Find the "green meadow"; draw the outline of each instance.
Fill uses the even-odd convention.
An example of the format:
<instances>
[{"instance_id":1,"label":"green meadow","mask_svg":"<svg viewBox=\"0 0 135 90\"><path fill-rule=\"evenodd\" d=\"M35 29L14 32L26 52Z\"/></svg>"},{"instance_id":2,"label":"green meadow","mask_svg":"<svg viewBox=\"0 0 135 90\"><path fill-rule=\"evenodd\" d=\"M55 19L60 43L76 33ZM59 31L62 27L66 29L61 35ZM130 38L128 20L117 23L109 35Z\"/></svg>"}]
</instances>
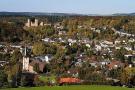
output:
<instances>
[{"instance_id":1,"label":"green meadow","mask_svg":"<svg viewBox=\"0 0 135 90\"><path fill-rule=\"evenodd\" d=\"M2 90L135 90L135 88L129 88L123 87L119 87L105 86L95 86L91 85L85 86L81 85L78 85L74 86L52 86L38 87L31 87L33 88L28 87L24 88L26 87L19 88L15 88L1 89Z\"/></svg>"}]
</instances>

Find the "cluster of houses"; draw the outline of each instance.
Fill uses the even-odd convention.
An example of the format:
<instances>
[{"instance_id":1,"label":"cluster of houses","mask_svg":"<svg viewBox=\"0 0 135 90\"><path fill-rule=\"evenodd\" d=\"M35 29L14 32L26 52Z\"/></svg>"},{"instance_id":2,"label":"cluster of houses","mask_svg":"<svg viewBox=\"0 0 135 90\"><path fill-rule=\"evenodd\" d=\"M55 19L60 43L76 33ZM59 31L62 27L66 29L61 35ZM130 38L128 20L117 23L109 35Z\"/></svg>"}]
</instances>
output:
<instances>
[{"instance_id":1,"label":"cluster of houses","mask_svg":"<svg viewBox=\"0 0 135 90\"><path fill-rule=\"evenodd\" d=\"M128 43L132 43L135 42L135 39L131 37L127 40L119 39L114 40L116 41L100 40L90 40L87 38L83 38L80 40L78 40L70 38L57 38L53 39L49 38L41 39L45 42L48 43L52 43L67 42L70 46L75 43L80 44L78 45L85 44L86 46L86 47L92 50L96 53L100 52L100 54L102 58L99 60L98 60L96 55L89 58L85 53L81 53L75 57L76 61L75 63L74 61L75 66L78 67L82 67L82 64L88 60L89 60L89 64L94 67L97 68L95 67L100 67L104 69L104 68L108 68L108 70L117 69L115 68L123 67L127 66L127 63L123 63L123 62L116 59L114 55L114 51L120 49L122 48L120 47L126 48L124 49L128 50L126 51L131 53L127 54L124 55L126 59L127 59L131 58L132 60L132 64L128 64L129 67L134 67L135 65L135 45L133 45L133 46ZM106 60L105 56L108 54L109 54L111 58L107 58ZM73 73L72 71L73 76L79 72L75 72ZM71 73L71 71L66 72L69 73ZM93 43L94 41L94 45L93 47Z\"/></svg>"},{"instance_id":2,"label":"cluster of houses","mask_svg":"<svg viewBox=\"0 0 135 90\"><path fill-rule=\"evenodd\" d=\"M4 54L5 52L5 54L8 53L12 54L13 53L15 49L19 49L23 56L22 60L19 60L22 62L23 66L22 68L23 70L24 71L32 73L38 73L34 71L34 67L37 63L39 66L39 68L40 72L44 72L45 64L49 63L50 60L53 59L53 56L50 54L40 56L32 57L28 56L28 53L30 53L32 49L32 46L29 46L25 47L22 45L13 45L13 44L8 46L4 44L1 44L0 47L0 53ZM7 62L10 60L6 60L6 61L4 60L0 60L0 67L2 67L10 62Z\"/></svg>"},{"instance_id":3,"label":"cluster of houses","mask_svg":"<svg viewBox=\"0 0 135 90\"><path fill-rule=\"evenodd\" d=\"M113 28L112 29L113 31L121 36L125 36L125 35L129 37L129 39L127 40L119 38L114 41L102 40L90 40L89 38L85 38L77 39L64 37L54 38L45 38L41 40L45 42L46 43L68 43L70 47L73 43L78 43L76 44L80 45L84 44L88 49L92 50L96 54L90 57L86 55L86 54L82 52L77 55L73 58L76 60L72 63L77 67L82 67L82 64L87 61L91 66L95 67L108 68L108 70L117 69L115 68L123 67L127 64L115 59L114 52L114 51L122 48L121 47L125 48L128 52L130 52L131 53L124 55L126 58L131 58L132 60L132 64L128 64L129 67L133 67L135 64L135 44L131 45L128 43L135 43L135 39L133 34L129 34L122 31L121 30L119 31ZM54 56L50 54L39 56L33 57L29 57L28 58L27 53L28 48L31 52L32 48L32 46L27 46L27 48L23 47L21 46L23 45L10 45L9 44L8 49L6 45L0 45L0 48L4 49L1 51L0 52L5 53L9 52L12 53L15 49L16 48L20 49L21 54L22 53L26 53L23 56L22 60L23 66L23 71L32 73L36 73L38 72L34 71L34 67L37 63L39 66L39 68L40 72L44 72L46 64L50 64L49 63L54 57ZM27 27L34 27L48 25L41 22L39 24L39 22L36 18L34 22L32 22L29 18L28 21L26 24ZM61 35L66 35L66 31L63 31L64 28L60 23L54 25L55 30L56 29L59 30L58 34ZM77 70L68 70L67 73L72 73L73 77L77 77L78 75L78 74ZM100 29L92 28L89 29L95 32L100 33L101 31ZM0 66L3 66L9 62L4 61L0 61ZM97 58L98 55L95 55L99 53L100 52L101 57L99 61ZM106 58L104 57L108 54L110 57L111 58ZM86 27L80 26L77 27L80 28L84 28ZM47 24L50 25L51 27L51 24ZM106 29L106 27L103 28ZM64 46L65 48L67 47L65 46Z\"/></svg>"},{"instance_id":4,"label":"cluster of houses","mask_svg":"<svg viewBox=\"0 0 135 90\"><path fill-rule=\"evenodd\" d=\"M104 40L99 41L93 40L92 41L87 38L83 38L80 40L73 39L69 38L57 38L53 39L49 38L44 38L46 39L42 39L43 41L47 43L68 42L69 45L71 45L75 43L80 44L85 44L87 48L88 48L94 51L96 53L101 51L102 59L103 60L97 61L96 56L94 56L91 58L87 57L85 54L81 53L76 57L74 58L76 59L75 66L79 66L81 67L83 62L85 62L85 60L89 60L89 64L92 66L97 67L99 66L103 68L106 66L110 69L121 67L125 66L123 65L125 64L121 62L117 60L116 61L114 55L113 57L114 52L113 51L122 48L120 47L124 47L127 51L133 52L124 56L128 58L133 58L133 61L132 61L135 65L135 59L134 61L135 55L135 44L133 47L129 45L128 46L128 42L135 42L135 40L134 38L130 38L126 43L126 40L115 40L114 42L110 41ZM46 55L38 56L32 58L26 57L24 55L23 60L23 70L26 71L33 73L36 73L33 68L35 64L39 64L40 68L40 71L43 72L44 70L45 65L50 62L53 58L53 55L49 54ZM25 48L22 48L22 45L12 45L8 46L12 48L9 49L8 50L6 45L0 45L0 47L3 47L3 51L0 52L8 52L13 53L14 49L16 48L20 49L20 52L24 52L25 50ZM112 55L111 59L106 59L103 57L107 54ZM9 62L4 61L0 61L0 65L2 66ZM32 46L27 47L30 49L32 49ZM94 41L94 47L92 46L93 44ZM128 65L131 67L132 67L132 65ZM121 44L122 42L122 46Z\"/></svg>"},{"instance_id":5,"label":"cluster of houses","mask_svg":"<svg viewBox=\"0 0 135 90\"><path fill-rule=\"evenodd\" d=\"M91 40L87 38L82 38L78 40L71 38L65 38L67 37L63 38L62 37L56 38L46 38L42 39L44 42L49 43L55 43L53 42L57 43L61 42L63 43L67 42L70 46L75 43L80 44L78 45L85 44L86 46L86 47L92 50L96 53L97 52L101 52L102 58L103 56L102 60L99 62L92 60L91 60L90 64L95 67L99 66L104 67L102 66L108 65L109 69L120 67L124 66L124 64L120 61L116 60L116 58L114 56L114 51L122 48L121 47L125 48L128 52L129 52L131 53L124 55L126 58L132 58L132 61L135 65L135 45L131 45L128 43L134 43L135 41L134 35L132 34L130 34L123 32L120 30L119 31L113 28L111 29L116 33L114 34L118 34L122 37L123 36L127 36L129 39L128 40L119 38L120 39L113 40L115 41L101 40ZM79 54L81 55L77 57L77 62L75 62L76 67L77 66L81 66L84 61L85 57L83 57L83 54ZM100 33L101 31L100 29L92 28L90 29L94 31L95 32ZM109 54L111 57L111 59L107 60L103 57L106 55ZM85 28L82 26L78 26L78 28ZM104 30L106 30L106 27L103 27ZM92 46L93 44L94 41L94 47ZM130 67L133 65L129 65ZM64 34L66 33L65 31Z\"/></svg>"}]
</instances>

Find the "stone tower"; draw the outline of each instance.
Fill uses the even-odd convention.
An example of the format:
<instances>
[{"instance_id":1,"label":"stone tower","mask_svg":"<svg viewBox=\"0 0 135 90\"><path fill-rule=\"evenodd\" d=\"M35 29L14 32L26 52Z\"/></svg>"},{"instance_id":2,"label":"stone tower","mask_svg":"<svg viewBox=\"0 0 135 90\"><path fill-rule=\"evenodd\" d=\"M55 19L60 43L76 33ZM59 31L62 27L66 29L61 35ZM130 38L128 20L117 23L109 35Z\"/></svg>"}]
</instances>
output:
<instances>
[{"instance_id":1,"label":"stone tower","mask_svg":"<svg viewBox=\"0 0 135 90\"><path fill-rule=\"evenodd\" d=\"M38 19L35 19L35 27L39 26L38 25Z\"/></svg>"},{"instance_id":2,"label":"stone tower","mask_svg":"<svg viewBox=\"0 0 135 90\"><path fill-rule=\"evenodd\" d=\"M27 57L27 48L25 46L25 49L23 59L23 71L29 71L29 57Z\"/></svg>"},{"instance_id":3,"label":"stone tower","mask_svg":"<svg viewBox=\"0 0 135 90\"><path fill-rule=\"evenodd\" d=\"M28 19L26 25L27 27L31 27L31 21L32 20Z\"/></svg>"},{"instance_id":4,"label":"stone tower","mask_svg":"<svg viewBox=\"0 0 135 90\"><path fill-rule=\"evenodd\" d=\"M44 26L44 23L42 22L41 21L40 26Z\"/></svg>"},{"instance_id":5,"label":"stone tower","mask_svg":"<svg viewBox=\"0 0 135 90\"><path fill-rule=\"evenodd\" d=\"M23 71L29 71L29 57L23 57Z\"/></svg>"},{"instance_id":6,"label":"stone tower","mask_svg":"<svg viewBox=\"0 0 135 90\"><path fill-rule=\"evenodd\" d=\"M29 18L28 20L28 27L32 26L31 25L31 22Z\"/></svg>"}]
</instances>

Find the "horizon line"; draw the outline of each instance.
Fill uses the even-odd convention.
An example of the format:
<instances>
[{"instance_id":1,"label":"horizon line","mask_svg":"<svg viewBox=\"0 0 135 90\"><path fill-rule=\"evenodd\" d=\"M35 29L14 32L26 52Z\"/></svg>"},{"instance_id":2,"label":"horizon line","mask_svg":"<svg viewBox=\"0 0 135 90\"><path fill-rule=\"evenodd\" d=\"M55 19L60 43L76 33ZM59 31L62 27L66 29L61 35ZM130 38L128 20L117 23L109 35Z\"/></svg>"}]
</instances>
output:
<instances>
[{"instance_id":1,"label":"horizon line","mask_svg":"<svg viewBox=\"0 0 135 90\"><path fill-rule=\"evenodd\" d=\"M85 13L87 14L83 13L79 13L71 12L72 13L68 12L46 12L40 11L42 12L38 11L0 11L1 12L7 12L11 13L9 12L16 13L51 13L64 14L76 14L80 15L78 14L83 15L108 15L121 14L131 14L135 12L120 12L107 14L95 13L87 13L89 14Z\"/></svg>"}]
</instances>

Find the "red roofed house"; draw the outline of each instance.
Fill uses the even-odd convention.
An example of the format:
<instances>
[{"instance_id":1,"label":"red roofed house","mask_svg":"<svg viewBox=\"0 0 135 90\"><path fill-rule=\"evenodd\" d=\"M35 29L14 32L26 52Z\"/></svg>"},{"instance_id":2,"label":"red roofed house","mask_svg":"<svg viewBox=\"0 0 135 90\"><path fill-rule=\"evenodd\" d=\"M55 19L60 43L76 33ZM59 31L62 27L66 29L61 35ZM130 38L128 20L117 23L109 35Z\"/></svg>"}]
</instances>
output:
<instances>
[{"instance_id":1,"label":"red roofed house","mask_svg":"<svg viewBox=\"0 0 135 90\"><path fill-rule=\"evenodd\" d=\"M66 83L71 84L76 83L80 83L82 81L80 79L76 78L60 78L59 83L61 84Z\"/></svg>"},{"instance_id":2,"label":"red roofed house","mask_svg":"<svg viewBox=\"0 0 135 90\"><path fill-rule=\"evenodd\" d=\"M123 67L125 64L120 61L115 60L113 61L109 64L107 65L109 69L109 70L118 68L119 67Z\"/></svg>"}]
</instances>

